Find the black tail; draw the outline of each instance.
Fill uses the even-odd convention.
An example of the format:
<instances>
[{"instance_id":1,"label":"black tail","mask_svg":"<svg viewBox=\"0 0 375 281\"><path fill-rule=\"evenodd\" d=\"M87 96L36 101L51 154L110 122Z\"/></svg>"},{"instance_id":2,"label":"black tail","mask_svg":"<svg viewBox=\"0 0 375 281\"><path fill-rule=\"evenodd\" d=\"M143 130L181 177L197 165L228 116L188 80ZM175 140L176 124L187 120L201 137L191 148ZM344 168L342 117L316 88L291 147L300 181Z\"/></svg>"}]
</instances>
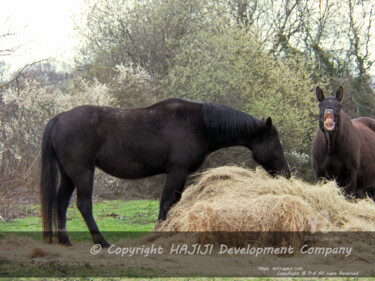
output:
<instances>
[{"instance_id":1,"label":"black tail","mask_svg":"<svg viewBox=\"0 0 375 281\"><path fill-rule=\"evenodd\" d=\"M46 242L52 243L53 229L56 229L57 215L57 192L58 172L57 168L56 155L54 149L52 145L51 133L58 119L55 117L48 122L44 131L41 150L42 155L41 172L40 192L41 200L41 212L43 227L43 237Z\"/></svg>"}]
</instances>

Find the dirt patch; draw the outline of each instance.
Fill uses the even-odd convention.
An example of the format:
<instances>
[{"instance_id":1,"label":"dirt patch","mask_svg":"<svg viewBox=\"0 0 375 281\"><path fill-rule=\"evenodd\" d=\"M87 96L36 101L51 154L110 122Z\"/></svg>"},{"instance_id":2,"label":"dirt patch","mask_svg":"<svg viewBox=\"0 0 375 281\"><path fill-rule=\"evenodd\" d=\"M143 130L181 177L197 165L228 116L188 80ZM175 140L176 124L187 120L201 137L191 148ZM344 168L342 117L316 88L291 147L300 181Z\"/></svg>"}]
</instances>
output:
<instances>
[{"instance_id":1,"label":"dirt patch","mask_svg":"<svg viewBox=\"0 0 375 281\"><path fill-rule=\"evenodd\" d=\"M185 233L178 236L171 234L167 235L155 234L136 240L121 240L113 244L112 248L97 250L93 254L93 245L88 242L74 243L74 247L66 247L58 245L49 245L23 237L15 237L4 239L1 244L0 261L5 260L10 264L15 263L20 265L19 269L30 268L27 272L19 273L16 268L13 272L9 270L3 275L0 269L0 275L9 277L16 276L32 277L41 276L164 276L221 276L225 277L244 276L260 277L264 276L285 277L301 277L305 276L316 277L348 277L343 274L353 274L349 277L372 276L374 265L374 252L365 236L358 238L353 245L347 241L341 240L335 242L337 246L351 247L350 252L345 253L324 255L324 253L308 254L295 247L292 254L259 253L251 252L251 249L270 249L260 246L251 245L243 248L238 248L227 245L200 244L201 248L197 250L193 244L189 242L193 239L192 234ZM306 246L306 250L315 248Z\"/></svg>"}]
</instances>

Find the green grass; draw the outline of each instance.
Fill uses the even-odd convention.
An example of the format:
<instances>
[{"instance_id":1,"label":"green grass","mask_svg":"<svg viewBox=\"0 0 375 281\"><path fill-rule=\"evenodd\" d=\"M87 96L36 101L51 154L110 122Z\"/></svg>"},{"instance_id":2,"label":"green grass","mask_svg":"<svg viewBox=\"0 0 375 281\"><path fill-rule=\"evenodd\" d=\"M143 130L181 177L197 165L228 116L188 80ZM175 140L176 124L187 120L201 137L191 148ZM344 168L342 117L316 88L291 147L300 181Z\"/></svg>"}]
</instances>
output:
<instances>
[{"instance_id":1,"label":"green grass","mask_svg":"<svg viewBox=\"0 0 375 281\"><path fill-rule=\"evenodd\" d=\"M159 206L158 201L144 200L125 201L119 200L113 201L105 201L93 204L93 210L95 219L99 228L103 232L114 232L118 231L127 232L148 232L152 230L157 219L158 210ZM0 232L8 231L15 232L26 232L41 231L42 227L41 218L33 216L29 217L15 219L10 222L0 222ZM67 216L67 228L69 232L80 231L88 231L85 223L78 209L75 205L71 204L68 209ZM38 205L31 207L37 209L39 209Z\"/></svg>"}]
</instances>

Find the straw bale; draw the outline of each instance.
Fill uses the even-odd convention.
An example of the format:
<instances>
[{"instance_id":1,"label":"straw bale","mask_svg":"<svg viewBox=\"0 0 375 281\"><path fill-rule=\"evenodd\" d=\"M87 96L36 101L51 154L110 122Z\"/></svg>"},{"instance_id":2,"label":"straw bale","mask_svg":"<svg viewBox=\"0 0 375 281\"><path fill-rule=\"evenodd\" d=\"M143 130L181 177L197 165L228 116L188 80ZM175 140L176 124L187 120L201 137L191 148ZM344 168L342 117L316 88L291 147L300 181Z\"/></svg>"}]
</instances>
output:
<instances>
[{"instance_id":1,"label":"straw bale","mask_svg":"<svg viewBox=\"0 0 375 281\"><path fill-rule=\"evenodd\" d=\"M218 168L209 169L198 178L195 183L185 189L179 202L170 210L167 220L155 226L156 231L187 232L252 232L259 237L255 232L288 232L351 231L375 231L375 204L371 199L353 200L347 200L334 182L330 182L313 185L293 177L289 180L281 177L275 178L268 175L263 169L259 168L254 171L238 167L226 166ZM203 241L211 234L201 234L198 240ZM228 243L234 241L219 241Z\"/></svg>"}]
</instances>

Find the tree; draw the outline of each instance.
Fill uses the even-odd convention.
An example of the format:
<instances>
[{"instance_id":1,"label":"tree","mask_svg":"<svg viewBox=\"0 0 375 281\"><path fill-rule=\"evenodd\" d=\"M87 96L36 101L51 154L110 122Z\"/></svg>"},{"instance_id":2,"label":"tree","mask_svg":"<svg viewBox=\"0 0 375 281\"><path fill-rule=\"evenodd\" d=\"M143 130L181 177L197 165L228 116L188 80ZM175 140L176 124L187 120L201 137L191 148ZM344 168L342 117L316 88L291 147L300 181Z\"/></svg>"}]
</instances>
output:
<instances>
[{"instance_id":1,"label":"tree","mask_svg":"<svg viewBox=\"0 0 375 281\"><path fill-rule=\"evenodd\" d=\"M3 19L0 25L1 26L0 31L0 57L10 56L20 49L22 45L15 43L14 42L14 38L16 37L17 33L12 27L10 22L10 18Z\"/></svg>"},{"instance_id":2,"label":"tree","mask_svg":"<svg viewBox=\"0 0 375 281\"><path fill-rule=\"evenodd\" d=\"M140 1L130 2L123 0L113 0L109 1L101 1L89 4L85 28L81 30L85 43L82 53L81 67L88 72L88 76L93 76L103 82L109 81L114 73L113 68L121 64L126 65L130 63L135 66L139 65L155 78L165 75L168 70L168 62L174 55L181 39L186 34L190 33L192 29L197 29L202 18L200 14L201 1L196 0L192 1L185 0L171 1Z\"/></svg>"},{"instance_id":3,"label":"tree","mask_svg":"<svg viewBox=\"0 0 375 281\"><path fill-rule=\"evenodd\" d=\"M255 32L264 43L266 49L276 57L288 60L289 56L295 57L296 55L308 61L315 73L314 77L317 84L323 78L332 87L328 89L334 91L338 85L344 85L347 97L344 101L344 108L352 117L361 116L375 116L375 97L373 89L373 80L369 74L374 71L373 67L375 58L370 51L374 46L375 42L374 33L375 2L371 1L358 1L348 0L342 1L314 0L281 0L277 1L269 0L261 1L241 0L228 0L232 7L238 7L238 9L232 8L232 17L238 21L245 17L241 22L246 22L245 30ZM246 7L248 14L243 12L239 7Z\"/></svg>"},{"instance_id":4,"label":"tree","mask_svg":"<svg viewBox=\"0 0 375 281\"><path fill-rule=\"evenodd\" d=\"M0 29L0 58L3 58L8 57L15 53L15 52L21 48L21 45L17 44L16 45L13 41L16 35L16 32L12 30L11 25L9 22L9 18L7 18L0 24L1 28ZM9 66L6 62L2 61L0 61L0 89L6 84L7 84L11 81L15 79L13 78L9 78Z\"/></svg>"}]
</instances>

